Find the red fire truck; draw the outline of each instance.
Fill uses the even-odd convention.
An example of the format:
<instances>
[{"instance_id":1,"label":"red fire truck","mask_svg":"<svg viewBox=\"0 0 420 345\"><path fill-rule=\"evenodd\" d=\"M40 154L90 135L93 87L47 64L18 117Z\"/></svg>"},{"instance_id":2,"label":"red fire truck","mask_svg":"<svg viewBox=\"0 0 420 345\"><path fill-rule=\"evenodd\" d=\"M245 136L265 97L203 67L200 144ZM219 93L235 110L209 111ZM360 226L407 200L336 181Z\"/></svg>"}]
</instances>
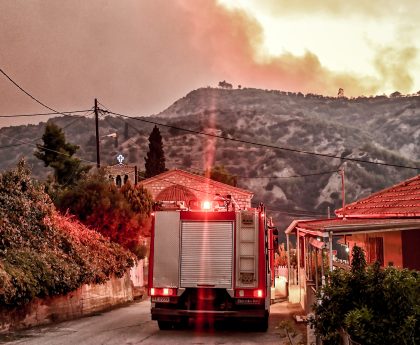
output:
<instances>
[{"instance_id":1,"label":"red fire truck","mask_svg":"<svg viewBox=\"0 0 420 345\"><path fill-rule=\"evenodd\" d=\"M257 208L240 210L232 203L230 198L220 198L216 201L191 202L186 208L183 202L163 204L154 211L154 225L152 230L149 269L149 294L151 298L151 320L157 320L160 330L187 324L189 319L213 321L232 319L250 321L261 330L267 330L270 305L270 289L272 281L272 266L273 262L271 252L273 236L266 218L265 208L261 205Z\"/></svg>"}]
</instances>

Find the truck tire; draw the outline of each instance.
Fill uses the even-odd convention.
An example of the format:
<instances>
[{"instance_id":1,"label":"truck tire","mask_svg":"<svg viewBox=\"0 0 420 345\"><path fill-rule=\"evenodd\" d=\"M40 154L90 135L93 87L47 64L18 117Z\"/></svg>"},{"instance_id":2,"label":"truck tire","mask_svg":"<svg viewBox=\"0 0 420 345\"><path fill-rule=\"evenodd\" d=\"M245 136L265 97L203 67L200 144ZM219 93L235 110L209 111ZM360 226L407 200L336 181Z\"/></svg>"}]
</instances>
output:
<instances>
[{"instance_id":1,"label":"truck tire","mask_svg":"<svg viewBox=\"0 0 420 345\"><path fill-rule=\"evenodd\" d=\"M172 329L173 324L171 323L173 322L168 321L164 321L158 320L157 323L158 321L158 326L160 330L168 330Z\"/></svg>"},{"instance_id":2,"label":"truck tire","mask_svg":"<svg viewBox=\"0 0 420 345\"><path fill-rule=\"evenodd\" d=\"M269 320L268 316L265 316L263 319L259 320L257 327L257 330L261 332L266 332L268 329L268 320Z\"/></svg>"}]
</instances>

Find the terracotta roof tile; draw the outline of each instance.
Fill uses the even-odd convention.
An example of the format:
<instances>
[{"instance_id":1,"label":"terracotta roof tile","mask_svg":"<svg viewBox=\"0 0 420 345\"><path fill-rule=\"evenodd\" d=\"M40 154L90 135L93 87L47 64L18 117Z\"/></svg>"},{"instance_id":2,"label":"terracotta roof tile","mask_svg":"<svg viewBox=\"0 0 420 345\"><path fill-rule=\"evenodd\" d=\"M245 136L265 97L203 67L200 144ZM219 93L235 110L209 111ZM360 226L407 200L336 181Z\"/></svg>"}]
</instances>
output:
<instances>
[{"instance_id":1,"label":"terracotta roof tile","mask_svg":"<svg viewBox=\"0 0 420 345\"><path fill-rule=\"evenodd\" d=\"M415 177L391 187L373 194L365 198L347 205L345 208L344 216L348 218L384 218L407 217L420 217L420 175ZM343 209L336 210L336 213L339 217L343 217Z\"/></svg>"},{"instance_id":2,"label":"terracotta roof tile","mask_svg":"<svg viewBox=\"0 0 420 345\"><path fill-rule=\"evenodd\" d=\"M156 197L156 201L184 201L188 203L190 200L194 200L197 199L195 195L187 188L183 186L179 185L173 185L162 190Z\"/></svg>"}]
</instances>

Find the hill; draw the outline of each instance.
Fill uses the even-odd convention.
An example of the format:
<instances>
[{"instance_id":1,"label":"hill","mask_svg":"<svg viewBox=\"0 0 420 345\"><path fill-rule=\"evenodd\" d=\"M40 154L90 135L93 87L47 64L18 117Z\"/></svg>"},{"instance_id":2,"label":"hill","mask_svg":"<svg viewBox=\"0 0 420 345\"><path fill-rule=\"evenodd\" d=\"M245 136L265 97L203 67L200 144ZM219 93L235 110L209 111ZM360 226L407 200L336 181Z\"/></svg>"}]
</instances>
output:
<instances>
[{"instance_id":1,"label":"hill","mask_svg":"<svg viewBox=\"0 0 420 345\"><path fill-rule=\"evenodd\" d=\"M178 168L193 171L202 171L206 162L216 165L223 165L232 173L238 175L238 185L255 192L254 202L263 201L271 211L278 223L286 224L292 215L296 217L326 215L328 211L341 206L341 177L335 171L344 167L346 178L346 201L349 202L420 173L416 170L353 162L278 149L273 146L332 155L344 158L354 158L374 162L385 162L398 165L419 166L420 154L420 95L388 98L384 96L352 99L325 97L319 95L281 92L276 90L238 89L231 90L207 88L192 91L156 116L128 120L124 118L112 116L102 116L100 123L101 147L101 160L103 164L116 164L116 154L121 153L126 157L125 163L136 164L143 170L148 138L153 125L138 120L144 119L187 129L239 140L241 142L206 136L171 128L161 127L168 168ZM20 155L26 155L35 175L45 178L47 170L31 155L35 147L24 144L42 136L45 124L0 128L0 146L19 144L2 151L0 170L15 164ZM96 155L93 118L76 120L70 117L61 117L52 120L65 129L67 140L81 146L79 156L94 163ZM266 144L270 147L252 145L244 142L255 142ZM118 139L106 135L118 132ZM298 175L309 175L304 177L292 177ZM9 139L18 138L20 142Z\"/></svg>"}]
</instances>

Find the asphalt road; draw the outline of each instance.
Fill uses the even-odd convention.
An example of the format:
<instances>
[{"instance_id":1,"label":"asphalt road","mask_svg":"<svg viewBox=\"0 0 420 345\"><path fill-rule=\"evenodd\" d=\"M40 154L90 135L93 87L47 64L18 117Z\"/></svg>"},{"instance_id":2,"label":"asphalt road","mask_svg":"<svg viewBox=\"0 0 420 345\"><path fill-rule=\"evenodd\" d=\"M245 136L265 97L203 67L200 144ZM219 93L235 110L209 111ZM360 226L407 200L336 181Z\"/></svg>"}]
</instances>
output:
<instances>
[{"instance_id":1,"label":"asphalt road","mask_svg":"<svg viewBox=\"0 0 420 345\"><path fill-rule=\"evenodd\" d=\"M150 320L150 301L137 302L106 312L74 320L14 333L0 339L0 343L30 345L103 345L166 344L184 345L215 344L221 345L240 344L275 344L290 345L289 335L292 339L293 344L298 344L302 339L302 334L305 328L301 325L294 324L290 315L297 311L293 309L285 302L272 305L268 332L260 332L253 330L249 327L241 324L233 325L209 325L198 328L192 323L187 329L160 331L156 322Z\"/></svg>"}]
</instances>

